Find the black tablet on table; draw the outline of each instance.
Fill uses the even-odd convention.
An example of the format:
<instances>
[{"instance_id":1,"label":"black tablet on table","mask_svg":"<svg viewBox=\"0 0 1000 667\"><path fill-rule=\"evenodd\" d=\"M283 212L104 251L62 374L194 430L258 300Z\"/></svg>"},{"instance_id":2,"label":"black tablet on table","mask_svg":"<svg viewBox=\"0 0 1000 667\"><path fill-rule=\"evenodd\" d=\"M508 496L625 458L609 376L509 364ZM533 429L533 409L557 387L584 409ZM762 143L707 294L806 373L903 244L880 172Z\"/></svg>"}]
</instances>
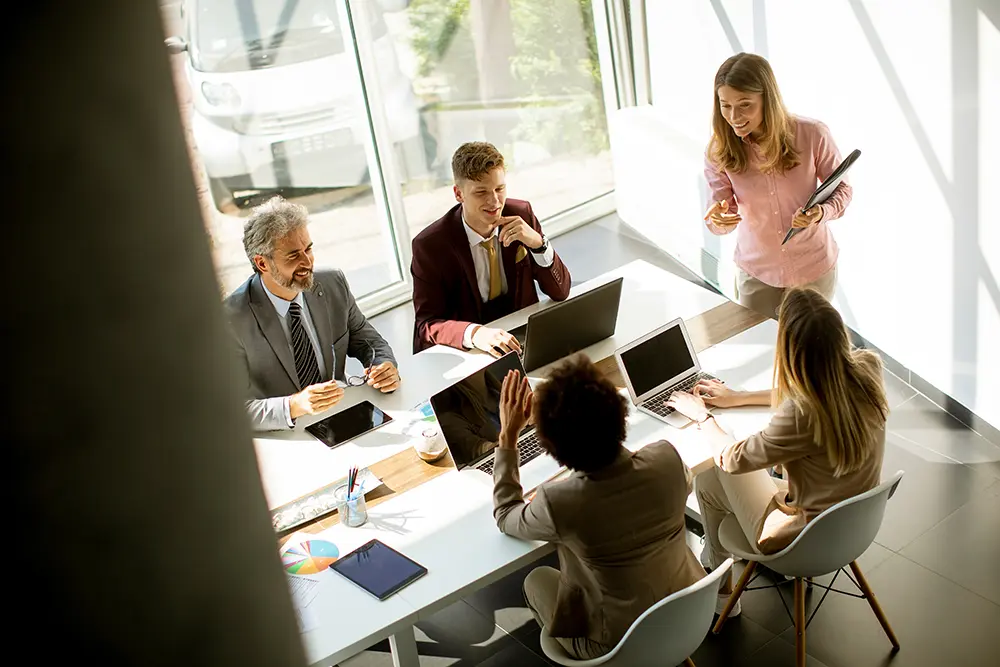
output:
<instances>
[{"instance_id":1,"label":"black tablet on table","mask_svg":"<svg viewBox=\"0 0 1000 667\"><path fill-rule=\"evenodd\" d=\"M346 442L384 425L393 419L369 401L363 401L306 427L307 431L332 449Z\"/></svg>"},{"instance_id":2,"label":"black tablet on table","mask_svg":"<svg viewBox=\"0 0 1000 667\"><path fill-rule=\"evenodd\" d=\"M384 600L427 573L426 568L376 539L374 539L334 562L329 567L380 600Z\"/></svg>"}]
</instances>

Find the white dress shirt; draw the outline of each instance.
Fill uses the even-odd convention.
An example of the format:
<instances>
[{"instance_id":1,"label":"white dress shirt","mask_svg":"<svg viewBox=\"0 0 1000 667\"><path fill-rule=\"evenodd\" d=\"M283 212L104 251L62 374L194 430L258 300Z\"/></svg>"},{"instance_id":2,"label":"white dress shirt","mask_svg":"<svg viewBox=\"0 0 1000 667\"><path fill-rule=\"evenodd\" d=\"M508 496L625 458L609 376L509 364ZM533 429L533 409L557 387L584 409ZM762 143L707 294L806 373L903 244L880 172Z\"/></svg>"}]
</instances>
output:
<instances>
[{"instance_id":1,"label":"white dress shirt","mask_svg":"<svg viewBox=\"0 0 1000 667\"><path fill-rule=\"evenodd\" d=\"M291 349L291 339L289 310L292 302L296 303L301 307L303 324L317 359L317 363L321 378L325 377L326 371L323 356L315 327L309 310L302 293L300 291L293 300L288 301L272 293L261 279L261 284L275 309L280 324ZM283 397L283 409L288 427L292 428L295 424L290 415L290 397Z\"/></svg>"},{"instance_id":2,"label":"white dress shirt","mask_svg":"<svg viewBox=\"0 0 1000 667\"><path fill-rule=\"evenodd\" d=\"M484 303L488 301L490 284L490 264L488 251L480 245L486 239L468 225L463 214L464 229L469 241L478 286L481 298ZM499 235L500 227L496 227L490 237L496 249L501 277L501 294L506 294L508 289L507 281L503 265ZM550 242L544 253L536 253L529 250L528 254L535 263L545 269L554 263L554 250ZM463 338L463 346L468 349L473 348L472 337L472 332L478 325L473 323L465 331Z\"/></svg>"}]
</instances>

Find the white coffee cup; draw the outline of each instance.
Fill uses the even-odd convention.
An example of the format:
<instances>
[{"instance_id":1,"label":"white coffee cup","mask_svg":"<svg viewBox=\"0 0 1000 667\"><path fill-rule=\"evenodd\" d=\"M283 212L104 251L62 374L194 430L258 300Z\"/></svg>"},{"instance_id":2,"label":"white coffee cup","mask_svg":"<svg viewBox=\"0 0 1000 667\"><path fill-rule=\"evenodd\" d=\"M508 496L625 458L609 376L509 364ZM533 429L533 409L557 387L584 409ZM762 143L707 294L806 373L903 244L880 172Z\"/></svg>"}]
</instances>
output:
<instances>
[{"instance_id":1,"label":"white coffee cup","mask_svg":"<svg viewBox=\"0 0 1000 667\"><path fill-rule=\"evenodd\" d=\"M444 438L438 425L426 425L414 439L414 448L421 459L427 462L433 462L438 460L443 457L447 450Z\"/></svg>"}]
</instances>

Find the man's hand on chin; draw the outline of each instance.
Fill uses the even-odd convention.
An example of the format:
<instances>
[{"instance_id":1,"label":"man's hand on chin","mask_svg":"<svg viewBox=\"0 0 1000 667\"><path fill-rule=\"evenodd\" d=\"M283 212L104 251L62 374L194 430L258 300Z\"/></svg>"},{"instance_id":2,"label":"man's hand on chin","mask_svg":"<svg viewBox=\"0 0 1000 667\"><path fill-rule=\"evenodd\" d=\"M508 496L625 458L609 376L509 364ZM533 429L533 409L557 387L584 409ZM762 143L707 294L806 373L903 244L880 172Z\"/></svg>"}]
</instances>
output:
<instances>
[{"instance_id":1,"label":"man's hand on chin","mask_svg":"<svg viewBox=\"0 0 1000 667\"><path fill-rule=\"evenodd\" d=\"M504 247L508 247L515 242L519 242L531 249L537 249L543 245L543 240L541 234L528 224L519 216L506 216L501 219L501 228L499 234L499 238Z\"/></svg>"}]
</instances>

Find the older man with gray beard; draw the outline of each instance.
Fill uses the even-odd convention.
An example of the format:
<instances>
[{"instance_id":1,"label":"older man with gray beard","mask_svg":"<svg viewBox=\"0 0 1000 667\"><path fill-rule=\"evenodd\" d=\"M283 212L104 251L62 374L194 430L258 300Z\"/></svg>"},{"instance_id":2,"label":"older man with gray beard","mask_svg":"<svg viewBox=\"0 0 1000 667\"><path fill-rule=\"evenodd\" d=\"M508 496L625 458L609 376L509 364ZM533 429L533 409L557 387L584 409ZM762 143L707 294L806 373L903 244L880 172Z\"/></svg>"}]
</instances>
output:
<instances>
[{"instance_id":1,"label":"older man with gray beard","mask_svg":"<svg viewBox=\"0 0 1000 667\"><path fill-rule=\"evenodd\" d=\"M244 248L255 272L224 301L239 354L247 372L246 408L256 431L293 428L298 416L322 413L337 404L344 394L346 356L357 357L364 365L367 384L385 393L396 390L400 380L392 350L358 308L342 270L314 273L313 246L308 230L308 214L304 207L276 196L252 211L244 226Z\"/></svg>"}]
</instances>

